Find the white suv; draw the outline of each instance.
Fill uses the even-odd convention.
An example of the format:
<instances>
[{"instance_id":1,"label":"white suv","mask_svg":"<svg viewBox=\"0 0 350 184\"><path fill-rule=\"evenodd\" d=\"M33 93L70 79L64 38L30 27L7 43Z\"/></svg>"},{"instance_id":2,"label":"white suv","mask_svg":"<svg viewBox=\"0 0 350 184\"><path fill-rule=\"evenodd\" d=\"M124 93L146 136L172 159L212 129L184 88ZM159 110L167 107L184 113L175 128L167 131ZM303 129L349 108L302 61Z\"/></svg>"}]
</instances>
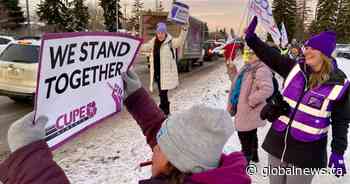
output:
<instances>
[{"instance_id":1,"label":"white suv","mask_svg":"<svg viewBox=\"0 0 350 184\"><path fill-rule=\"evenodd\" d=\"M14 41L14 38L7 36L0 36L0 55L1 53L8 45L9 44L13 41Z\"/></svg>"},{"instance_id":2,"label":"white suv","mask_svg":"<svg viewBox=\"0 0 350 184\"><path fill-rule=\"evenodd\" d=\"M26 39L24 40L17 40L9 44L6 48L0 55L0 95L7 96L16 101L21 101L29 99L32 100L34 96L36 89L38 65L39 53L41 41L38 39Z\"/></svg>"}]
</instances>

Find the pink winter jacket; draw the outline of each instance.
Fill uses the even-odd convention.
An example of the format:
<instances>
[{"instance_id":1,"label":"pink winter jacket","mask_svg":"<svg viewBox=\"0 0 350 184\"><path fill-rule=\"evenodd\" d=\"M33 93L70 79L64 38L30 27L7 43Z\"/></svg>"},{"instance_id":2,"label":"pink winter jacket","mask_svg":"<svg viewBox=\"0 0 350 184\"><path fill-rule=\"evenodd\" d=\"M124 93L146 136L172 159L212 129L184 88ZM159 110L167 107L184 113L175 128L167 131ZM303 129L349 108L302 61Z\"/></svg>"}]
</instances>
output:
<instances>
[{"instance_id":1,"label":"pink winter jacket","mask_svg":"<svg viewBox=\"0 0 350 184\"><path fill-rule=\"evenodd\" d=\"M274 88L273 87L272 77L272 73L270 69L263 63L259 61L251 65L253 66L244 74L241 89L237 107L237 112L235 116L235 128L239 131L249 131L255 129L259 127L265 126L266 122L260 119L260 113L262 109L266 103L266 99L270 97L273 93ZM228 110L233 107L228 100ZM235 79L231 87L231 90L235 83L236 79ZM236 78L239 77L236 74ZM253 78L255 74L255 80ZM231 95L229 93L229 98Z\"/></svg>"}]
</instances>

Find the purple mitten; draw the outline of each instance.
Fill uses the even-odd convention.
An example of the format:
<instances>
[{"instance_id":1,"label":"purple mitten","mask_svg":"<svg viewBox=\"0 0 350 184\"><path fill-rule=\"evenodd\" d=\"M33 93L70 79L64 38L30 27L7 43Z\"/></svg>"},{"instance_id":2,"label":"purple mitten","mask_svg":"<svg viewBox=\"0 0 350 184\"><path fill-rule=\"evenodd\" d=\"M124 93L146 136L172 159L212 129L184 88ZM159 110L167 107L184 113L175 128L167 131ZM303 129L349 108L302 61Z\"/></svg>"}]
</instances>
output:
<instances>
[{"instance_id":1,"label":"purple mitten","mask_svg":"<svg viewBox=\"0 0 350 184\"><path fill-rule=\"evenodd\" d=\"M245 31L246 35L246 39L253 36L255 34L255 30L257 26L258 22L257 16L254 16L254 17L247 28L246 29Z\"/></svg>"},{"instance_id":2,"label":"purple mitten","mask_svg":"<svg viewBox=\"0 0 350 184\"><path fill-rule=\"evenodd\" d=\"M331 156L330 157L328 167L336 169L335 170L335 176L340 177L340 176L344 176L346 173L346 169L344 160L343 155L340 155L336 153L332 152Z\"/></svg>"}]
</instances>

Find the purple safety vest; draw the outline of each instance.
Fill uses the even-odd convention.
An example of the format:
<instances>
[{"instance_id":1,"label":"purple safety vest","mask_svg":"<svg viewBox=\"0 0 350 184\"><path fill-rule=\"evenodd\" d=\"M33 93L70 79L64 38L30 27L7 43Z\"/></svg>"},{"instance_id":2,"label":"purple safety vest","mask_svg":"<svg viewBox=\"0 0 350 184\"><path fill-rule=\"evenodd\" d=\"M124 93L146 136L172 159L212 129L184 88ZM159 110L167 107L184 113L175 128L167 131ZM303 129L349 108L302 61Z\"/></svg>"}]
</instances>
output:
<instances>
[{"instance_id":1,"label":"purple safety vest","mask_svg":"<svg viewBox=\"0 0 350 184\"><path fill-rule=\"evenodd\" d=\"M290 116L280 116L277 120L273 122L273 128L278 132L284 131L290 123L290 134L297 140L305 142L312 142L320 139L326 136L330 125L330 118L334 103L340 99L345 94L346 90L350 84L348 80L345 80L343 85L324 84L311 90L307 90L306 83L306 77L299 64L296 64L286 79L282 93L285 101L287 101L291 108ZM290 119L295 112L295 114L292 122ZM302 99L298 105L298 101L302 96ZM296 107L298 109L294 112Z\"/></svg>"}]
</instances>

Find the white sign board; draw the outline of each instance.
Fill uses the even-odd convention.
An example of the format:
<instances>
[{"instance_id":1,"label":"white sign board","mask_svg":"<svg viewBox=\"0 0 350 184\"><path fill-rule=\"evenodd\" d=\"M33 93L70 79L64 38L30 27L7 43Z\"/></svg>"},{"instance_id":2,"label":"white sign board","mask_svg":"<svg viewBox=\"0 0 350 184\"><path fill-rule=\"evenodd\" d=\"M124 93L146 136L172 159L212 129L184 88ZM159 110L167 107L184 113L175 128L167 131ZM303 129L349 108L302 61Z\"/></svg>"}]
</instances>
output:
<instances>
[{"instance_id":1,"label":"white sign board","mask_svg":"<svg viewBox=\"0 0 350 184\"><path fill-rule=\"evenodd\" d=\"M284 24L282 21L281 28L281 44L282 48L286 48L288 44L288 35Z\"/></svg>"},{"instance_id":2,"label":"white sign board","mask_svg":"<svg viewBox=\"0 0 350 184\"><path fill-rule=\"evenodd\" d=\"M272 37L274 41L277 45L281 45L280 44L281 35L279 29L274 20L271 7L268 0L250 0L249 3L249 13L250 17L257 16L259 21L259 23L261 23L266 31L271 34Z\"/></svg>"},{"instance_id":3,"label":"white sign board","mask_svg":"<svg viewBox=\"0 0 350 184\"><path fill-rule=\"evenodd\" d=\"M43 38L41 48L35 106L36 118L42 115L48 116L49 121L46 127L46 140L49 146L54 149L79 133L104 119L121 111L123 91L123 82L121 78L121 74L127 71L132 64L139 49L142 41L133 37L116 33L63 33L59 34L46 34Z\"/></svg>"},{"instance_id":4,"label":"white sign board","mask_svg":"<svg viewBox=\"0 0 350 184\"><path fill-rule=\"evenodd\" d=\"M174 22L181 24L187 24L189 20L189 6L185 4L178 2L174 2L172 5L171 11L169 11L168 19Z\"/></svg>"}]
</instances>

